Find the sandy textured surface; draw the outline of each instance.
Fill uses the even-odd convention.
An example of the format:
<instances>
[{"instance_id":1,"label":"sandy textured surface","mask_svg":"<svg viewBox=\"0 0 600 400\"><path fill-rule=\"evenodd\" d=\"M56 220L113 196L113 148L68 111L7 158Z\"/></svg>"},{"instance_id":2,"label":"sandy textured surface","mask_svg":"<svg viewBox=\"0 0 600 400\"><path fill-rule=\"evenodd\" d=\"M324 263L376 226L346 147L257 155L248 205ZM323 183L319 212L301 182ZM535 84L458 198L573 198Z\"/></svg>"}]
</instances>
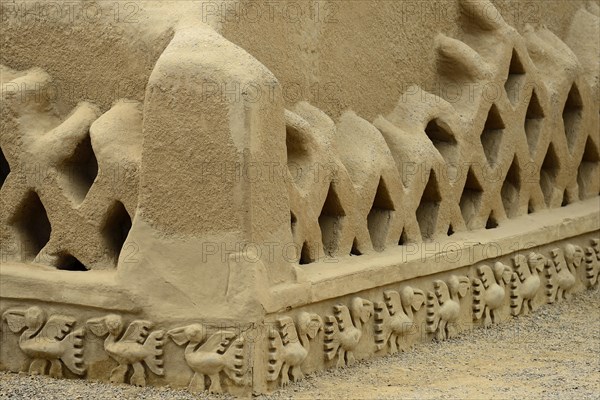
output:
<instances>
[{"instance_id":1,"label":"sandy textured surface","mask_svg":"<svg viewBox=\"0 0 600 400\"><path fill-rule=\"evenodd\" d=\"M481 329L463 333L459 338L442 343L435 342L417 345L414 351L361 363L354 368L336 371L330 371L307 377L304 381L261 399L278 398L310 399L317 398L355 398L366 399L397 398L506 399L510 398L547 399L600 399L600 289L578 294L571 302L541 308L535 314L510 320L488 331ZM195 396L185 391L176 391L165 388L137 388L129 386L113 386L93 382L54 380L49 378L12 374L0 374L0 399L179 399L212 398L206 394Z\"/></svg>"}]
</instances>

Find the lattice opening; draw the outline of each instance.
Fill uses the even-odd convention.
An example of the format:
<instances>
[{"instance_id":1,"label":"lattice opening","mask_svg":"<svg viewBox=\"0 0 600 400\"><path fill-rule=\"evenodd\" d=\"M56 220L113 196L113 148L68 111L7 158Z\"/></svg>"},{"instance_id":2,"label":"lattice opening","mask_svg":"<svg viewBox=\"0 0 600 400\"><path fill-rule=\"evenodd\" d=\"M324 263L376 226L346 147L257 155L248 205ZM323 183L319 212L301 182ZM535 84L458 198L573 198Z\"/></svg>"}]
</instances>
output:
<instances>
[{"instance_id":1,"label":"lattice opening","mask_svg":"<svg viewBox=\"0 0 600 400\"><path fill-rule=\"evenodd\" d=\"M11 219L10 224L15 228L19 235L21 246L22 262L30 262L34 260L50 239L51 229L51 225L45 208L36 192L30 190L26 195L18 207L16 213Z\"/></svg>"},{"instance_id":2,"label":"lattice opening","mask_svg":"<svg viewBox=\"0 0 600 400\"><path fill-rule=\"evenodd\" d=\"M65 193L74 203L79 204L84 200L95 180L98 173L98 167L97 160L93 151L89 134L85 139L80 142L74 151L62 164L59 169L61 185Z\"/></svg>"},{"instance_id":3,"label":"lattice opening","mask_svg":"<svg viewBox=\"0 0 600 400\"><path fill-rule=\"evenodd\" d=\"M341 233L343 219L346 215L339 198L332 183L329 188L327 196L323 205L321 213L318 220L322 235L322 241L324 249L326 255L333 256L338 250Z\"/></svg>"},{"instance_id":4,"label":"lattice opening","mask_svg":"<svg viewBox=\"0 0 600 400\"><path fill-rule=\"evenodd\" d=\"M541 131L543 120L545 115L539 101L539 99L534 89L532 92L531 98L526 113L524 127L528 144L529 151L532 156L535 154Z\"/></svg>"},{"instance_id":5,"label":"lattice opening","mask_svg":"<svg viewBox=\"0 0 600 400\"><path fill-rule=\"evenodd\" d=\"M304 265L309 264L315 261L314 257L312 255L307 242L304 242L301 248L299 262L300 265Z\"/></svg>"},{"instance_id":6,"label":"lattice opening","mask_svg":"<svg viewBox=\"0 0 600 400\"><path fill-rule=\"evenodd\" d=\"M565 188L565 190L563 193L562 201L561 203L561 207L564 207L571 203L568 192Z\"/></svg>"},{"instance_id":7,"label":"lattice opening","mask_svg":"<svg viewBox=\"0 0 600 400\"><path fill-rule=\"evenodd\" d=\"M515 156L508 171L501 189L501 196L504 208L508 217L511 218L518 215L519 207L520 177L520 169L517 158Z\"/></svg>"},{"instance_id":8,"label":"lattice opening","mask_svg":"<svg viewBox=\"0 0 600 400\"><path fill-rule=\"evenodd\" d=\"M436 118L429 122L425 129L426 134L434 146L442 156L446 162L452 163L456 162L457 149L456 145L457 143L455 138L446 124Z\"/></svg>"},{"instance_id":9,"label":"lattice opening","mask_svg":"<svg viewBox=\"0 0 600 400\"><path fill-rule=\"evenodd\" d=\"M434 236L438 217L439 207L441 200L441 195L435 172L431 170L429 178L424 190L418 207L416 211L416 216L423 239L430 239Z\"/></svg>"},{"instance_id":10,"label":"lattice opening","mask_svg":"<svg viewBox=\"0 0 600 400\"><path fill-rule=\"evenodd\" d=\"M518 102L521 89L522 89L525 78L525 70L518 54L515 49L513 49L507 77L504 87L506 92L509 99L513 105Z\"/></svg>"},{"instance_id":11,"label":"lattice opening","mask_svg":"<svg viewBox=\"0 0 600 400\"><path fill-rule=\"evenodd\" d=\"M496 163L503 136L505 125L495 104L493 104L490 109L480 138L486 158L489 164L493 165Z\"/></svg>"},{"instance_id":12,"label":"lattice opening","mask_svg":"<svg viewBox=\"0 0 600 400\"><path fill-rule=\"evenodd\" d=\"M590 137L587 137L582 160L578 169L578 182L580 194L580 198L583 199L596 195L599 193L594 193L590 190L590 186L594 183L597 183L600 178L600 155L597 148L594 145Z\"/></svg>"},{"instance_id":13,"label":"lattice opening","mask_svg":"<svg viewBox=\"0 0 600 400\"><path fill-rule=\"evenodd\" d=\"M553 143L550 143L540 171L540 183L542 191L543 192L546 205L549 206L552 198L555 187L555 182L559 172L559 161Z\"/></svg>"},{"instance_id":14,"label":"lattice opening","mask_svg":"<svg viewBox=\"0 0 600 400\"><path fill-rule=\"evenodd\" d=\"M383 251L385 247L385 243L387 236L393 213L395 209L394 205L386 185L382 177L380 179L371 209L368 215L367 220L368 229L373 247L377 251Z\"/></svg>"},{"instance_id":15,"label":"lattice opening","mask_svg":"<svg viewBox=\"0 0 600 400\"><path fill-rule=\"evenodd\" d=\"M532 200L530 199L528 203L528 206L527 213L530 214L534 213L535 211Z\"/></svg>"},{"instance_id":16,"label":"lattice opening","mask_svg":"<svg viewBox=\"0 0 600 400\"><path fill-rule=\"evenodd\" d=\"M4 183L10 172L10 167L7 161L1 148L0 149L0 189L4 184Z\"/></svg>"},{"instance_id":17,"label":"lattice opening","mask_svg":"<svg viewBox=\"0 0 600 400\"><path fill-rule=\"evenodd\" d=\"M450 223L448 228L447 235L447 236L451 236L455 233L454 230L452 223L451 225Z\"/></svg>"},{"instance_id":18,"label":"lattice opening","mask_svg":"<svg viewBox=\"0 0 600 400\"><path fill-rule=\"evenodd\" d=\"M469 167L465 184L460 200L460 207L463 218L467 226L471 229L471 225L478 213L483 193L483 188L474 173L472 167Z\"/></svg>"},{"instance_id":19,"label":"lattice opening","mask_svg":"<svg viewBox=\"0 0 600 400\"><path fill-rule=\"evenodd\" d=\"M290 211L290 225L292 233L292 235L295 235L297 226L297 218L294 213Z\"/></svg>"},{"instance_id":20,"label":"lattice opening","mask_svg":"<svg viewBox=\"0 0 600 400\"><path fill-rule=\"evenodd\" d=\"M498 223L495 217L493 212L492 211L487 219L485 229L493 229L498 227Z\"/></svg>"},{"instance_id":21,"label":"lattice opening","mask_svg":"<svg viewBox=\"0 0 600 400\"><path fill-rule=\"evenodd\" d=\"M356 238L353 241L352 247L350 253L350 255L355 256L360 256L363 254L358 248L358 242Z\"/></svg>"},{"instance_id":22,"label":"lattice opening","mask_svg":"<svg viewBox=\"0 0 600 400\"><path fill-rule=\"evenodd\" d=\"M408 238L405 230L404 227L398 241L398 245L400 246L404 245L408 243Z\"/></svg>"},{"instance_id":23,"label":"lattice opening","mask_svg":"<svg viewBox=\"0 0 600 400\"><path fill-rule=\"evenodd\" d=\"M581 130L582 117L583 113L583 104L581 96L576 84L573 84L567 97L563 111L564 130L567 140L569 151L572 152Z\"/></svg>"},{"instance_id":24,"label":"lattice opening","mask_svg":"<svg viewBox=\"0 0 600 400\"><path fill-rule=\"evenodd\" d=\"M101 232L110 255L114 258L115 266L118 261L121 251L126 240L132 225L131 217L124 206L120 201L116 201L109 210Z\"/></svg>"},{"instance_id":25,"label":"lattice opening","mask_svg":"<svg viewBox=\"0 0 600 400\"><path fill-rule=\"evenodd\" d=\"M76 271L87 271L89 270L84 264L71 254L63 253L59 255L58 260L56 264L57 265L57 269L61 270Z\"/></svg>"}]
</instances>

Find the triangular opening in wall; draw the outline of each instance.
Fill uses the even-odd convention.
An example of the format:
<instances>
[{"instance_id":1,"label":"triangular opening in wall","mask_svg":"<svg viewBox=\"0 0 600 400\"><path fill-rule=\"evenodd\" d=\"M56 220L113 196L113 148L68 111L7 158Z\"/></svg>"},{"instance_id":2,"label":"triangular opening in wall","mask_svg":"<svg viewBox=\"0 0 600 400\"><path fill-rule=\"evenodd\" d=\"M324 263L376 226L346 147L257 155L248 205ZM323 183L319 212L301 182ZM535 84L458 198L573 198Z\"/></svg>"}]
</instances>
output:
<instances>
[{"instance_id":1,"label":"triangular opening in wall","mask_svg":"<svg viewBox=\"0 0 600 400\"><path fill-rule=\"evenodd\" d=\"M51 233L51 225L46 210L37 193L33 191L29 191L25 196L17 208L16 212L10 220L10 225L14 227L19 235L22 258L22 262L29 262L34 261L36 257L49 241Z\"/></svg>"},{"instance_id":2,"label":"triangular opening in wall","mask_svg":"<svg viewBox=\"0 0 600 400\"><path fill-rule=\"evenodd\" d=\"M571 153L581 132L581 128L583 113L583 102L580 93L576 84L573 84L570 90L566 100L562 115L564 124L564 131L567 139L567 143L569 150Z\"/></svg>"},{"instance_id":3,"label":"triangular opening in wall","mask_svg":"<svg viewBox=\"0 0 600 400\"><path fill-rule=\"evenodd\" d=\"M10 167L5 157L2 149L0 147L0 189L4 184L4 183L10 172Z\"/></svg>"},{"instance_id":4,"label":"triangular opening in wall","mask_svg":"<svg viewBox=\"0 0 600 400\"><path fill-rule=\"evenodd\" d=\"M501 196L504 208L508 217L512 218L518 215L519 207L519 196L521 184L520 183L520 169L517 157L515 156L507 173L501 189Z\"/></svg>"},{"instance_id":5,"label":"triangular opening in wall","mask_svg":"<svg viewBox=\"0 0 600 400\"><path fill-rule=\"evenodd\" d=\"M408 243L408 238L405 230L404 227L398 241L398 245L400 246L404 245Z\"/></svg>"},{"instance_id":6,"label":"triangular opening in wall","mask_svg":"<svg viewBox=\"0 0 600 400\"><path fill-rule=\"evenodd\" d=\"M564 190L561 205L561 207L564 207L568 205L572 201L570 201L567 189Z\"/></svg>"},{"instance_id":7,"label":"triangular opening in wall","mask_svg":"<svg viewBox=\"0 0 600 400\"><path fill-rule=\"evenodd\" d=\"M531 214L535 212L535 208L534 208L532 200L530 199L528 203L528 207L527 212L529 214Z\"/></svg>"},{"instance_id":8,"label":"triangular opening in wall","mask_svg":"<svg viewBox=\"0 0 600 400\"><path fill-rule=\"evenodd\" d=\"M339 245L339 240L341 235L342 223L343 219L346 215L338 195L332 183L331 182L319 219L319 225L321 230L323 247L326 255L334 256L338 249Z\"/></svg>"},{"instance_id":9,"label":"triangular opening in wall","mask_svg":"<svg viewBox=\"0 0 600 400\"><path fill-rule=\"evenodd\" d=\"M451 236L455 233L453 228L452 224L449 224L448 230L447 232L447 236Z\"/></svg>"},{"instance_id":10,"label":"triangular opening in wall","mask_svg":"<svg viewBox=\"0 0 600 400\"><path fill-rule=\"evenodd\" d=\"M381 176L380 179L371 209L368 215L367 220L368 229L373 247L377 251L383 251L385 247L385 243L389 227L395 208L388 189L385 182Z\"/></svg>"},{"instance_id":11,"label":"triangular opening in wall","mask_svg":"<svg viewBox=\"0 0 600 400\"><path fill-rule=\"evenodd\" d=\"M532 156L535 154L536 148L539 140L543 122L545 116L535 89L533 89L530 101L526 113L524 127L528 144L529 151Z\"/></svg>"},{"instance_id":12,"label":"triangular opening in wall","mask_svg":"<svg viewBox=\"0 0 600 400\"><path fill-rule=\"evenodd\" d=\"M356 237L353 241L352 247L351 250L350 255L355 256L360 256L363 254L358 248L358 242Z\"/></svg>"},{"instance_id":13,"label":"triangular opening in wall","mask_svg":"<svg viewBox=\"0 0 600 400\"><path fill-rule=\"evenodd\" d=\"M290 224L292 235L295 235L296 231L297 223L297 218L293 212L291 210L290 213Z\"/></svg>"},{"instance_id":14,"label":"triangular opening in wall","mask_svg":"<svg viewBox=\"0 0 600 400\"><path fill-rule=\"evenodd\" d=\"M540 171L540 184L544 197L546 205L550 206L555 187L555 183L559 170L559 160L556 152L554 148L554 144L550 143Z\"/></svg>"},{"instance_id":15,"label":"triangular opening in wall","mask_svg":"<svg viewBox=\"0 0 600 400\"><path fill-rule=\"evenodd\" d=\"M578 169L578 175L577 179L579 188L579 194L581 199L583 199L598 195L598 193L594 193L590 188L595 184L598 185L598 180L600 180L600 156L597 148L590 137L588 136L584 149L583 157Z\"/></svg>"},{"instance_id":16,"label":"triangular opening in wall","mask_svg":"<svg viewBox=\"0 0 600 400\"><path fill-rule=\"evenodd\" d=\"M59 178L61 186L66 196L74 203L78 205L84 200L95 180L98 173L98 163L91 144L89 133L77 146L72 154L65 160L61 164L59 168L60 175Z\"/></svg>"},{"instance_id":17,"label":"triangular opening in wall","mask_svg":"<svg viewBox=\"0 0 600 400\"><path fill-rule=\"evenodd\" d=\"M80 261L75 257L68 253L64 253L59 256L57 263L57 269L61 270L74 271L88 271L88 268Z\"/></svg>"},{"instance_id":18,"label":"triangular opening in wall","mask_svg":"<svg viewBox=\"0 0 600 400\"><path fill-rule=\"evenodd\" d=\"M465 184L460 200L460 207L463 218L467 227L471 228L471 223L478 214L482 196L483 194L483 188L473 171L472 167L469 167Z\"/></svg>"},{"instance_id":19,"label":"triangular opening in wall","mask_svg":"<svg viewBox=\"0 0 600 400\"><path fill-rule=\"evenodd\" d=\"M457 148L456 146L457 142L448 125L437 118L435 118L428 123L425 129L426 134L434 146L442 156L447 163L456 163Z\"/></svg>"},{"instance_id":20,"label":"triangular opening in wall","mask_svg":"<svg viewBox=\"0 0 600 400\"><path fill-rule=\"evenodd\" d=\"M115 201L109 209L103 225L101 231L107 249L116 267L121 252L127 238L132 225L132 220L124 205L119 201Z\"/></svg>"},{"instance_id":21,"label":"triangular opening in wall","mask_svg":"<svg viewBox=\"0 0 600 400\"><path fill-rule=\"evenodd\" d=\"M498 109L496 105L492 104L487 116L487 118L480 138L487 161L491 165L495 165L496 163L504 132L505 126Z\"/></svg>"},{"instance_id":22,"label":"triangular opening in wall","mask_svg":"<svg viewBox=\"0 0 600 400\"><path fill-rule=\"evenodd\" d=\"M315 260L311 253L307 242L304 242L301 248L300 253L299 263L300 265L304 265L309 264L315 261Z\"/></svg>"},{"instance_id":23,"label":"triangular opening in wall","mask_svg":"<svg viewBox=\"0 0 600 400\"><path fill-rule=\"evenodd\" d=\"M513 105L517 104L520 95L523 88L525 77L525 69L522 63L518 54L514 48L512 52L507 78L505 84L505 89L507 96Z\"/></svg>"},{"instance_id":24,"label":"triangular opening in wall","mask_svg":"<svg viewBox=\"0 0 600 400\"><path fill-rule=\"evenodd\" d=\"M485 229L493 229L498 227L498 223L495 217L493 212L492 211L487 219Z\"/></svg>"},{"instance_id":25,"label":"triangular opening in wall","mask_svg":"<svg viewBox=\"0 0 600 400\"><path fill-rule=\"evenodd\" d=\"M441 195L435 171L432 169L430 172L429 178L424 190L418 207L416 211L416 215L423 239L430 239L434 236L437 223L440 201L441 203Z\"/></svg>"}]
</instances>

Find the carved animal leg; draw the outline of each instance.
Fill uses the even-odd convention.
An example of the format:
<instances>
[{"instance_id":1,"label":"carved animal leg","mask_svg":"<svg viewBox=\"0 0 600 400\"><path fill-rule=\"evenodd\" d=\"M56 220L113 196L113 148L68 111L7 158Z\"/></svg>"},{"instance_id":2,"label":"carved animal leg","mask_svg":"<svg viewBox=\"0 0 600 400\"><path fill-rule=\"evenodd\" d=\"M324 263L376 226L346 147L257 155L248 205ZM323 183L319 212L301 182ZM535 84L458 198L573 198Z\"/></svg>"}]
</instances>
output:
<instances>
[{"instance_id":1,"label":"carved animal leg","mask_svg":"<svg viewBox=\"0 0 600 400\"><path fill-rule=\"evenodd\" d=\"M446 331L447 333L446 338L449 339L454 338L457 334L457 329L455 323L447 323L446 326Z\"/></svg>"},{"instance_id":2,"label":"carved animal leg","mask_svg":"<svg viewBox=\"0 0 600 400\"><path fill-rule=\"evenodd\" d=\"M489 327L492 323L491 312L489 308L490 307L485 307L485 314L484 323L484 327Z\"/></svg>"},{"instance_id":3,"label":"carved animal leg","mask_svg":"<svg viewBox=\"0 0 600 400\"><path fill-rule=\"evenodd\" d=\"M145 374L145 370L143 365L139 362L132 364L133 369L133 373L131 377L130 382L132 385L139 386L144 386L146 385Z\"/></svg>"},{"instance_id":4,"label":"carved animal leg","mask_svg":"<svg viewBox=\"0 0 600 400\"><path fill-rule=\"evenodd\" d=\"M45 373L46 368L47 364L47 360L43 359L34 359L31 363L29 367L29 374L34 375L44 375Z\"/></svg>"},{"instance_id":5,"label":"carved animal leg","mask_svg":"<svg viewBox=\"0 0 600 400\"><path fill-rule=\"evenodd\" d=\"M532 310L531 300L525 300L522 305L521 310L522 308L522 315L528 315L529 311Z\"/></svg>"},{"instance_id":6,"label":"carved animal leg","mask_svg":"<svg viewBox=\"0 0 600 400\"><path fill-rule=\"evenodd\" d=\"M222 393L222 390L220 382L220 377L218 372L214 374L209 376L211 383L209 388L209 392L212 394L218 394Z\"/></svg>"},{"instance_id":7,"label":"carved animal leg","mask_svg":"<svg viewBox=\"0 0 600 400\"><path fill-rule=\"evenodd\" d=\"M390 354L394 354L397 353L398 349L397 344L398 336L394 334L392 334L389 339L390 349Z\"/></svg>"},{"instance_id":8,"label":"carved animal leg","mask_svg":"<svg viewBox=\"0 0 600 400\"><path fill-rule=\"evenodd\" d=\"M556 298L555 296L555 301L561 301L563 299L564 295L563 296L564 290L565 289L559 288L558 287Z\"/></svg>"},{"instance_id":9,"label":"carved animal leg","mask_svg":"<svg viewBox=\"0 0 600 400\"><path fill-rule=\"evenodd\" d=\"M62 365L60 361L55 359L56 360L50 360L50 364L51 362L49 373L50 377L56 378L59 379L63 377L62 369Z\"/></svg>"},{"instance_id":10,"label":"carved animal leg","mask_svg":"<svg viewBox=\"0 0 600 400\"><path fill-rule=\"evenodd\" d=\"M356 361L355 357L354 356L352 351L347 351L346 354L346 365L350 366L354 364Z\"/></svg>"},{"instance_id":11,"label":"carved animal leg","mask_svg":"<svg viewBox=\"0 0 600 400\"><path fill-rule=\"evenodd\" d=\"M128 369L128 364L119 364L118 366L114 368L111 372L110 381L112 383L124 383L125 381L125 377L127 373Z\"/></svg>"},{"instance_id":12,"label":"carved animal leg","mask_svg":"<svg viewBox=\"0 0 600 400\"><path fill-rule=\"evenodd\" d=\"M343 368L346 366L345 359L345 355L346 353L344 349L340 346L338 350L338 357L337 361L336 368Z\"/></svg>"},{"instance_id":13,"label":"carved animal leg","mask_svg":"<svg viewBox=\"0 0 600 400\"><path fill-rule=\"evenodd\" d=\"M446 333L447 321L443 320L440 320L438 328L436 335L436 339L441 341L446 339Z\"/></svg>"},{"instance_id":14,"label":"carved animal leg","mask_svg":"<svg viewBox=\"0 0 600 400\"><path fill-rule=\"evenodd\" d=\"M285 362L284 362L281 369L281 386L284 387L288 385L289 383L289 365Z\"/></svg>"},{"instance_id":15,"label":"carved animal leg","mask_svg":"<svg viewBox=\"0 0 600 400\"><path fill-rule=\"evenodd\" d=\"M195 373L194 373L191 379L188 387L191 392L200 392L204 391L205 387L205 376L201 374Z\"/></svg>"},{"instance_id":16,"label":"carved animal leg","mask_svg":"<svg viewBox=\"0 0 600 400\"><path fill-rule=\"evenodd\" d=\"M299 365L297 365L291 367L292 376L292 380L295 382L299 382L298 381L303 379L304 377L304 375Z\"/></svg>"},{"instance_id":17,"label":"carved animal leg","mask_svg":"<svg viewBox=\"0 0 600 400\"><path fill-rule=\"evenodd\" d=\"M563 296L565 300L570 300L572 296L571 292L566 290L563 291Z\"/></svg>"}]
</instances>

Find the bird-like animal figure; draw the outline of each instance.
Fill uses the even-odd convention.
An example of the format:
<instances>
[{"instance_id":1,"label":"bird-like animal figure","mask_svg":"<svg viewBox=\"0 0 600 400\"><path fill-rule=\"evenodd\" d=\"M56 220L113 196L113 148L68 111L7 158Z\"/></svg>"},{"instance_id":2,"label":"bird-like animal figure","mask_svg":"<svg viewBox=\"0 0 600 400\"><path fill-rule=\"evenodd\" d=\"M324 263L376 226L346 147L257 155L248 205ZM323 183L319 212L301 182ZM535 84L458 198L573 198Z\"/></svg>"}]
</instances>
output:
<instances>
[{"instance_id":1,"label":"bird-like animal figure","mask_svg":"<svg viewBox=\"0 0 600 400\"><path fill-rule=\"evenodd\" d=\"M413 310L418 311L425 302L425 295L423 291L407 286L399 292L392 290L385 291L383 292L385 302L377 302L374 304L375 312L375 339L377 350L385 349L389 342L389 353L393 354L399 350L405 351L405 346L401 346L400 340L407 335L414 332L417 328L414 322Z\"/></svg>"},{"instance_id":2,"label":"bird-like animal figure","mask_svg":"<svg viewBox=\"0 0 600 400\"><path fill-rule=\"evenodd\" d=\"M325 332L324 343L326 359L331 361L336 355L338 356L336 368L352 365L356 361L353 352L362 337L363 324L367 322L373 314L373 303L359 297L352 298L350 309L344 305L338 305L334 306L334 316L325 316Z\"/></svg>"},{"instance_id":3,"label":"bird-like animal figure","mask_svg":"<svg viewBox=\"0 0 600 400\"><path fill-rule=\"evenodd\" d=\"M63 375L63 364L72 372L77 375L82 375L86 372L83 363L83 338L85 334L85 328L80 328L73 330L76 320L70 317L61 315L51 315L46 322L46 316L43 310L35 305L26 309L15 308L7 310L2 317L7 323L10 330L16 334L24 330L19 339L19 348L32 360L29 367L29 373L33 375L46 375L48 363L50 364L49 375L60 379Z\"/></svg>"},{"instance_id":4,"label":"bird-like animal figure","mask_svg":"<svg viewBox=\"0 0 600 400\"><path fill-rule=\"evenodd\" d=\"M458 320L460 316L460 299L466 295L470 286L470 281L468 277L463 276L459 277L453 275L448 279L447 283L441 280L436 280L433 282L434 292L429 292L427 298L427 303L426 332L435 333L438 340L443 340L454 337L456 333L456 329L455 324Z\"/></svg>"},{"instance_id":5,"label":"bird-like animal figure","mask_svg":"<svg viewBox=\"0 0 600 400\"><path fill-rule=\"evenodd\" d=\"M505 285L510 282L512 275L512 271L510 267L500 262L495 262L493 269L486 265L480 265L477 269L478 278L473 278L473 317L475 321L484 318L484 326L488 327L493 323L498 323L500 317L498 313L504 302L506 294Z\"/></svg>"},{"instance_id":6,"label":"bird-like animal figure","mask_svg":"<svg viewBox=\"0 0 600 400\"><path fill-rule=\"evenodd\" d=\"M557 247L551 251L552 259L546 264L546 275L548 279L546 287L547 302L550 303L564 299L570 299L572 291L576 283L577 277L577 269L582 263L584 256L582 248L571 244L566 244L564 251Z\"/></svg>"},{"instance_id":7,"label":"bird-like animal figure","mask_svg":"<svg viewBox=\"0 0 600 400\"><path fill-rule=\"evenodd\" d=\"M600 273L600 240L596 239L592 239L592 247L587 247L585 251L586 271L586 282L587 286L592 287L598 282L598 278Z\"/></svg>"},{"instance_id":8,"label":"bird-like animal figure","mask_svg":"<svg viewBox=\"0 0 600 400\"><path fill-rule=\"evenodd\" d=\"M164 374L163 368L162 351L164 331L159 330L149 333L152 326L152 322L141 320L133 321L121 337L124 324L120 315L110 314L103 317L88 320L86 324L95 335L101 337L108 335L104 343L104 348L108 355L115 360L119 365L111 371L110 381L114 383L124 383L130 366L134 369L130 379L130 384L138 386L145 386L146 382L144 364L155 374L160 376Z\"/></svg>"},{"instance_id":9,"label":"bird-like animal figure","mask_svg":"<svg viewBox=\"0 0 600 400\"><path fill-rule=\"evenodd\" d=\"M236 338L234 331L220 330L208 336L208 329L203 325L197 323L167 331L167 335L179 346L186 345L184 356L185 360L194 373L189 383L189 390L196 392L205 391L205 376L209 377L210 381L209 392L215 394L222 393L221 378L220 373L224 372L235 384L241 384L243 379L244 351L244 340L240 337Z\"/></svg>"},{"instance_id":10,"label":"bird-like animal figure","mask_svg":"<svg viewBox=\"0 0 600 400\"><path fill-rule=\"evenodd\" d=\"M539 274L544 270L547 260L544 256L538 253L531 252L526 259L523 255L516 255L513 260L515 271L512 275L510 287L511 306L511 313L514 317L522 313L525 315L534 310L534 306L533 301L537 293L541 286L541 280Z\"/></svg>"},{"instance_id":11,"label":"bird-like animal figure","mask_svg":"<svg viewBox=\"0 0 600 400\"><path fill-rule=\"evenodd\" d=\"M281 374L281 386L286 386L289 382L290 376L295 383L304 377L301 367L308 355L310 350L310 340L315 338L323 326L322 319L316 314L310 314L306 312L301 312L297 318L297 329L292 318L286 316L278 319L279 329L272 329L269 333L269 363L267 377L267 381L275 381Z\"/></svg>"}]
</instances>

